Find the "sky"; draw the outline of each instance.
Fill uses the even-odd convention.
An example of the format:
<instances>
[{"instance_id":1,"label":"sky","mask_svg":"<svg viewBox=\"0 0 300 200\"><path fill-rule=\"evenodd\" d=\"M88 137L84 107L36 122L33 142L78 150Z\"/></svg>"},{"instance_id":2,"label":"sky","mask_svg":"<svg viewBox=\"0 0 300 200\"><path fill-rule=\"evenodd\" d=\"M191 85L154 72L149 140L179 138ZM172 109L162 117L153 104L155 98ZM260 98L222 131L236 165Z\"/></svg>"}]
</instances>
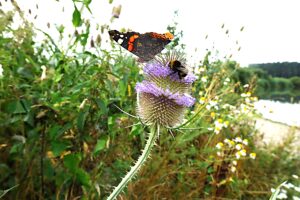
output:
<instances>
[{"instance_id":1,"label":"sky","mask_svg":"<svg viewBox=\"0 0 300 200\"><path fill-rule=\"evenodd\" d=\"M119 0L114 0L110 5L108 0L93 0L90 6L92 11L91 15L86 9L82 16L90 19L92 25L109 23L111 16L111 11L114 6L122 5L122 10L119 19L115 19L110 26L111 29L119 29L124 28L133 30L142 33L151 31L161 33L167 32L167 26L173 23L174 20L179 23L177 29L183 31L182 43L186 44L186 51L189 56L196 60L202 58L208 50L215 52L215 56L219 58L230 55L243 66L253 63L282 62L300 62L300 0L294 0L208 0L188 0L184 1L166 0L129 0L125 1ZM71 22L72 14L74 7L71 0L61 0L58 2L54 0L33 0L29 1L16 0L22 9L26 11L26 17L34 22L35 26L50 33L54 38L57 34L54 24L64 24L69 31L73 33L73 28ZM4 8L10 9L5 4L4 0L0 0ZM178 10L178 16L174 18L174 11ZM48 22L52 25L49 29L47 26ZM27 13L30 7L32 14ZM39 16L34 20L35 14ZM38 10L36 7L36 2L38 5ZM64 6L64 12L61 11ZM239 30L244 27L243 31Z\"/></svg>"}]
</instances>

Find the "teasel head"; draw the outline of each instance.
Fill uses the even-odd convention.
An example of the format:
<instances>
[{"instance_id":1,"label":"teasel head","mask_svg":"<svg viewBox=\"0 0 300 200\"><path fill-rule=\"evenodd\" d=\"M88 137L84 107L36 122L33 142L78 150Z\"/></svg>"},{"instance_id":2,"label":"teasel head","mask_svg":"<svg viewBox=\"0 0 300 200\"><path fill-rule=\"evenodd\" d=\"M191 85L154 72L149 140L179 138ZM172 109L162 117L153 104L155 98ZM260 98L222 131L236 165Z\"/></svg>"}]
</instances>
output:
<instances>
[{"instance_id":1,"label":"teasel head","mask_svg":"<svg viewBox=\"0 0 300 200\"><path fill-rule=\"evenodd\" d=\"M193 106L195 102L195 98L190 95L192 84L196 79L196 76L191 73L186 73L185 77L181 77L179 73L170 67L170 63L174 61L178 61L186 67L185 61L181 53L169 53L156 59L152 62L145 65L144 68L144 81L136 84L137 98L137 112L142 122L148 125L155 124L165 127L173 127L180 124L182 122L186 108Z\"/></svg>"}]
</instances>

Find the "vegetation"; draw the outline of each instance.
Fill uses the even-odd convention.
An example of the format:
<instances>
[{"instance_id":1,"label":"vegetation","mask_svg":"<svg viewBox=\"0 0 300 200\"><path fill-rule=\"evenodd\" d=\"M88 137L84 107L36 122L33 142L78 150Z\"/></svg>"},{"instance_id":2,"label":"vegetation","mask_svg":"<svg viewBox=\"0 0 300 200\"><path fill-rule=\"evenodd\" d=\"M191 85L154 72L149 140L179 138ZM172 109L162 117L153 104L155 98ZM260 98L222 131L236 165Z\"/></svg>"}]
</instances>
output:
<instances>
[{"instance_id":1,"label":"vegetation","mask_svg":"<svg viewBox=\"0 0 300 200\"><path fill-rule=\"evenodd\" d=\"M103 34L92 39L90 33L90 22L81 18L81 11L89 8L90 1L76 2L82 9L75 8L73 15L74 30L81 29L68 38L61 37L58 42L44 31L44 41L37 41L34 35L38 32L24 17L22 9L13 1L14 11L0 11L0 63L4 73L0 78L0 190L0 198L11 199L106 199L137 159L145 145L145 140L150 130L136 119L127 114L136 114L136 100L135 85L143 79L142 71L134 57L124 55L119 47L112 44L111 50L104 49L101 37L107 33L109 25L100 26L98 31ZM201 62L190 70L199 77L193 86L192 94L196 99L196 103L185 115L186 122L180 128L162 129L157 144L153 149L151 157L121 195L123 199L252 199L268 199L271 195L271 190L296 174L300 163L300 156L289 157L288 143L269 151L254 146L255 139L253 103L258 99L252 95L256 80L245 71L237 68L238 64L232 61L211 61L209 53ZM13 23L14 16L19 16L24 22L16 28ZM65 38L69 40L67 48L60 45ZM277 80L282 82L280 87L293 87L282 80ZM58 30L62 37L65 29L61 25ZM296 196L298 191L290 191L289 196ZM299 186L299 180L295 178L294 184ZM261 77L265 75L261 70Z\"/></svg>"},{"instance_id":2,"label":"vegetation","mask_svg":"<svg viewBox=\"0 0 300 200\"><path fill-rule=\"evenodd\" d=\"M257 84L254 93L260 98L277 100L286 101L293 101L298 102L300 99L300 76L295 76L288 78L279 77L271 76L268 72L264 70L264 68L259 67L239 68L235 71L234 80L243 84L249 83L254 80Z\"/></svg>"},{"instance_id":3,"label":"vegetation","mask_svg":"<svg viewBox=\"0 0 300 200\"><path fill-rule=\"evenodd\" d=\"M254 64L250 64L250 67L262 69L272 76L276 77L280 77L289 78L293 76L300 76L300 63L294 62L284 62L280 63L279 62L275 63L270 63Z\"/></svg>"}]
</instances>

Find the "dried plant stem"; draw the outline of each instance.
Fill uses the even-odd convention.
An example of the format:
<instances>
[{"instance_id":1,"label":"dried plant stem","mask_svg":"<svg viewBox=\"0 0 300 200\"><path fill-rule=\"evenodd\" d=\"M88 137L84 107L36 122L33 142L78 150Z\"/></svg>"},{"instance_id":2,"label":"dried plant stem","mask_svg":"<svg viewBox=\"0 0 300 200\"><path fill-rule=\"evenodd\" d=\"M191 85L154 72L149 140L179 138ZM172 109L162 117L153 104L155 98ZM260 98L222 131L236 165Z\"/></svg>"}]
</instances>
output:
<instances>
[{"instance_id":1,"label":"dried plant stem","mask_svg":"<svg viewBox=\"0 0 300 200\"><path fill-rule=\"evenodd\" d=\"M142 154L139 158L135 164L126 175L119 184L110 195L107 200L111 200L116 199L118 195L122 192L124 188L132 178L133 178L144 163L146 161L150 154L153 146L154 146L155 142L159 135L159 125L153 125L149 134L149 136L147 140L146 145L143 151L142 150Z\"/></svg>"}]
</instances>

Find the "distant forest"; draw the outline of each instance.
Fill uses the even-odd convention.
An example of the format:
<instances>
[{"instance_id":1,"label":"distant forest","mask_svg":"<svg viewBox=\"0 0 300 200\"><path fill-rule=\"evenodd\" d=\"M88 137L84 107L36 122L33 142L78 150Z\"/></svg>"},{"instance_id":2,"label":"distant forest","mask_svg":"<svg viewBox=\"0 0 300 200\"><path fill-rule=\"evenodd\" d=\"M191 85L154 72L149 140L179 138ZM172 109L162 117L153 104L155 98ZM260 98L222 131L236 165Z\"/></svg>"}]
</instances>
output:
<instances>
[{"instance_id":1,"label":"distant forest","mask_svg":"<svg viewBox=\"0 0 300 200\"><path fill-rule=\"evenodd\" d=\"M300 76L300 63L296 62L284 62L280 63L279 62L275 63L271 63L255 64L250 64L249 67L259 68L264 70L265 71L270 75L274 77L278 77L289 78L295 76Z\"/></svg>"}]
</instances>

